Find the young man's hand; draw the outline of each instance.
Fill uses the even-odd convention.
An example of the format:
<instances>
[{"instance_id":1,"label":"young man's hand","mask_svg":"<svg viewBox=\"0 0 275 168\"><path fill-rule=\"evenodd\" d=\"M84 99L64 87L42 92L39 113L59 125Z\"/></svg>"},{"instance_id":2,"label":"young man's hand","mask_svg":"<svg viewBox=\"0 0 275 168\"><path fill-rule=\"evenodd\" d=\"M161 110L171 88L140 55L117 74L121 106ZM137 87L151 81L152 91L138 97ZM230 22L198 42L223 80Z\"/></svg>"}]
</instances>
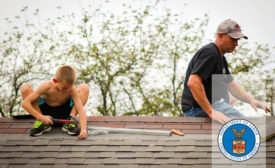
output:
<instances>
[{"instance_id":1,"label":"young man's hand","mask_svg":"<svg viewBox=\"0 0 275 168\"><path fill-rule=\"evenodd\" d=\"M81 131L78 137L80 139L86 139L88 137L87 130L81 130Z\"/></svg>"},{"instance_id":2,"label":"young man's hand","mask_svg":"<svg viewBox=\"0 0 275 168\"><path fill-rule=\"evenodd\" d=\"M223 124L224 124L229 121L231 120L231 119L222 113L218 111L212 110L212 113L208 114L210 118L219 122Z\"/></svg>"},{"instance_id":3,"label":"young man's hand","mask_svg":"<svg viewBox=\"0 0 275 168\"><path fill-rule=\"evenodd\" d=\"M49 116L42 115L38 120L42 122L44 123L42 124L49 125L53 125L54 124L51 118L53 117Z\"/></svg>"}]
</instances>

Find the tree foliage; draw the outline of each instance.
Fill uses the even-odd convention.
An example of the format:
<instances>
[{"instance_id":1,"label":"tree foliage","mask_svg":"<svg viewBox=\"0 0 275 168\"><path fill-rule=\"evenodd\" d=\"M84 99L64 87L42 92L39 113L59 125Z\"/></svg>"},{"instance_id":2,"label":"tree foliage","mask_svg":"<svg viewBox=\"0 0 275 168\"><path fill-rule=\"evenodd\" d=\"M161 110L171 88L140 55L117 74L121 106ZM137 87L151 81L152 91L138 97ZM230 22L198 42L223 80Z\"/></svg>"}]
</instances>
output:
<instances>
[{"instance_id":1,"label":"tree foliage","mask_svg":"<svg viewBox=\"0 0 275 168\"><path fill-rule=\"evenodd\" d=\"M16 16L15 21L21 22L25 26L19 27L15 25L10 19L6 18L6 20L11 26L10 30L4 33L0 42L0 51L1 55L0 60L0 76L1 80L0 89L1 90L0 97L0 110L2 116L12 116L14 112L18 112L21 102L21 97L19 93L19 89L23 83L32 82L43 79L49 75L48 71L50 67L50 60L45 49L47 41L41 32L37 31L37 27L26 20L20 18L20 16ZM22 13L28 8L24 7L21 11Z\"/></svg>"},{"instance_id":2,"label":"tree foliage","mask_svg":"<svg viewBox=\"0 0 275 168\"><path fill-rule=\"evenodd\" d=\"M20 86L26 82L36 85L42 81L51 77L58 66L66 64L76 68L78 76L77 85L83 82L90 85L91 93L86 108L90 115L179 115L181 111L180 102L187 65L190 59L201 46L205 37L204 32L209 20L208 16L186 20L183 13L176 13L160 5L160 1L150 1L137 8L130 3L124 4L121 11L117 13L103 10L100 6L96 8L90 5L81 9L81 14L75 13L63 14L63 10L59 7L61 15L55 18L47 19L42 24L30 23L29 19L22 20L19 15L15 23L21 23L21 27L17 25L4 34L1 41L0 74L1 79L0 110L3 116L12 116L14 112L21 111L20 107L21 99L19 92ZM229 62L233 73L246 72L255 74L262 72L261 66L268 64L267 60L270 56L269 47L258 43L254 48L245 43L238 48L238 52L234 53ZM266 82L273 77L274 73L266 76ZM35 10L33 17L39 17L39 10ZM24 13L28 8L24 7L20 13ZM259 97L263 93L252 93ZM8 18L9 25L15 25ZM271 84L266 84L268 90Z\"/></svg>"}]
</instances>

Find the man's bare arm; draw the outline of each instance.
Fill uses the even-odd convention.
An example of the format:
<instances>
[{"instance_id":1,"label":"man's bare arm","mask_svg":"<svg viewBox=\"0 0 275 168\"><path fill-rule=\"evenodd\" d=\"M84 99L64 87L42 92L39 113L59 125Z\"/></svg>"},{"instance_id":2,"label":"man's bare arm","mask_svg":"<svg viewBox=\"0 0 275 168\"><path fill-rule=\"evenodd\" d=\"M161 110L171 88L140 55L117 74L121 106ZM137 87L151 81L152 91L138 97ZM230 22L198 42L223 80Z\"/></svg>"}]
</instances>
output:
<instances>
[{"instance_id":1,"label":"man's bare arm","mask_svg":"<svg viewBox=\"0 0 275 168\"><path fill-rule=\"evenodd\" d=\"M39 97L43 94L46 93L49 88L49 86L47 82L44 82L33 92L23 100L21 106L29 113L37 119L44 123L44 124L48 125L53 123L50 116L45 116L39 112L35 109L34 108L32 104L36 101L38 101Z\"/></svg>"},{"instance_id":2,"label":"man's bare arm","mask_svg":"<svg viewBox=\"0 0 275 168\"><path fill-rule=\"evenodd\" d=\"M207 98L204 87L202 81L202 79L196 74L192 74L189 78L188 82L188 86L190 89L194 98L203 110L207 113L209 117L221 123L224 123L229 121L231 119L222 113L214 110L213 110L211 105Z\"/></svg>"},{"instance_id":3,"label":"man's bare arm","mask_svg":"<svg viewBox=\"0 0 275 168\"><path fill-rule=\"evenodd\" d=\"M233 96L240 100L244 102L250 103L253 108L254 108L256 112L258 107L259 108L260 108L266 111L266 112L269 111L270 113L270 110L262 103L256 100L243 89L243 87L233 80L232 82L228 84L228 89Z\"/></svg>"}]
</instances>

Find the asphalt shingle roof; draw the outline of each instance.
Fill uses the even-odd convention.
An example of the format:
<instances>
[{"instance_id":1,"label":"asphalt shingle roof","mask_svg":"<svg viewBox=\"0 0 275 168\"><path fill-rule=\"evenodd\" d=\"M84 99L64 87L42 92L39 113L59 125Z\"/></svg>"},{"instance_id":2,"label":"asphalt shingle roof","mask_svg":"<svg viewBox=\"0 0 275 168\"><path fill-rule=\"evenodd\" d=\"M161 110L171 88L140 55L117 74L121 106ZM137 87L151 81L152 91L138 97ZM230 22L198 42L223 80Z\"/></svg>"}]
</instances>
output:
<instances>
[{"instance_id":1,"label":"asphalt shingle roof","mask_svg":"<svg viewBox=\"0 0 275 168\"><path fill-rule=\"evenodd\" d=\"M98 168L103 167L120 167L131 168L148 167L152 168L187 167L203 168L212 167L236 167L240 168L245 167L261 167L263 159L266 167L275 167L275 137L262 143L261 147L255 156L244 165L224 158L217 145L217 141L212 135L218 132L222 125L215 123L211 123L210 118L174 117L110 117L98 116L96 117L88 117L88 125L93 126L125 128L155 129L162 130L176 129L184 132L185 136L176 136L178 135L166 136L138 135L130 134L108 134L104 135L90 136L85 140L80 140L73 136L70 136L62 132L60 128L56 128L40 137L30 137L27 133L32 127L34 120L31 119L17 120L9 118L0 118L0 168L5 167L18 167L22 168L41 167L58 167L62 168L73 167L94 167ZM216 166L211 165L216 163Z\"/></svg>"}]
</instances>

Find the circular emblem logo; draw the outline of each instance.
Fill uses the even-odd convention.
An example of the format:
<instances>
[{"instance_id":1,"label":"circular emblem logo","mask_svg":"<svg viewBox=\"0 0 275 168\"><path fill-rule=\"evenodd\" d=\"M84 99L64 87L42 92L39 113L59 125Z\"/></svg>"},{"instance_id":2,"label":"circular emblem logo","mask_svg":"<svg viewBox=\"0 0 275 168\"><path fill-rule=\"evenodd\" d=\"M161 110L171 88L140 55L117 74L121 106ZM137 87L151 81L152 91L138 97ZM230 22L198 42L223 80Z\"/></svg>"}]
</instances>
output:
<instances>
[{"instance_id":1,"label":"circular emblem logo","mask_svg":"<svg viewBox=\"0 0 275 168\"><path fill-rule=\"evenodd\" d=\"M223 126L219 132L218 139L218 144L221 151L224 155L226 157L231 160L241 162L249 159L255 155L260 145L260 136L258 131L256 127L250 122L246 120L231 120Z\"/></svg>"}]
</instances>

